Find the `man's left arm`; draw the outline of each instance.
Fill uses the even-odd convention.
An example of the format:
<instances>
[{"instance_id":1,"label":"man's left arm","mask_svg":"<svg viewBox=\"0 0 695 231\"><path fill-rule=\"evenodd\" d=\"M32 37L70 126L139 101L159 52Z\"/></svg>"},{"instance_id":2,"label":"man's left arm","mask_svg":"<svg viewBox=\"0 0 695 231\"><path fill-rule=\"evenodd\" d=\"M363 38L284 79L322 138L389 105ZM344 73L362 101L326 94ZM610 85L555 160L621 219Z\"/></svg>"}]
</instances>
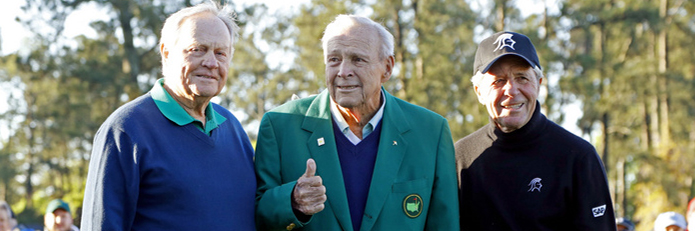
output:
<instances>
[{"instance_id":1,"label":"man's left arm","mask_svg":"<svg viewBox=\"0 0 695 231\"><path fill-rule=\"evenodd\" d=\"M603 231L607 230L612 231L616 230L614 211L610 193L604 168L598 155L592 147L591 152L584 154L575 164L575 169L572 180L575 182L573 196L576 200L574 202L575 206L569 207L576 213L575 230L592 230Z\"/></svg>"},{"instance_id":2,"label":"man's left arm","mask_svg":"<svg viewBox=\"0 0 695 231\"><path fill-rule=\"evenodd\" d=\"M459 231L460 227L459 218L458 187L454 153L453 141L447 120L443 120L440 130L439 140L437 145L436 162L435 176L433 185L431 202L428 211L425 230L454 230Z\"/></svg>"}]
</instances>

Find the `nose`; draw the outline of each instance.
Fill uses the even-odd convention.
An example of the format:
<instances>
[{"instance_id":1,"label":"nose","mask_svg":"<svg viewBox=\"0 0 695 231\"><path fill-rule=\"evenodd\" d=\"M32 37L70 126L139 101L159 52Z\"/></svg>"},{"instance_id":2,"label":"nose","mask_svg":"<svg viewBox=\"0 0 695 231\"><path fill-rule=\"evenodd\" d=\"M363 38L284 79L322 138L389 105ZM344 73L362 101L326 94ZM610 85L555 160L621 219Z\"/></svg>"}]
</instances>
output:
<instances>
[{"instance_id":1,"label":"nose","mask_svg":"<svg viewBox=\"0 0 695 231\"><path fill-rule=\"evenodd\" d=\"M207 67L205 68L215 69L219 67L219 63L215 56L215 55L214 51L209 51L203 56L202 61L202 66Z\"/></svg>"},{"instance_id":2,"label":"nose","mask_svg":"<svg viewBox=\"0 0 695 231\"><path fill-rule=\"evenodd\" d=\"M508 82L507 80L503 88L505 95L509 96L513 96L517 94L519 92L517 84L513 81L515 80L509 80Z\"/></svg>"},{"instance_id":3,"label":"nose","mask_svg":"<svg viewBox=\"0 0 695 231\"><path fill-rule=\"evenodd\" d=\"M349 62L344 61L340 64L339 68L338 77L342 77L344 78L348 77L353 76L353 69Z\"/></svg>"}]
</instances>

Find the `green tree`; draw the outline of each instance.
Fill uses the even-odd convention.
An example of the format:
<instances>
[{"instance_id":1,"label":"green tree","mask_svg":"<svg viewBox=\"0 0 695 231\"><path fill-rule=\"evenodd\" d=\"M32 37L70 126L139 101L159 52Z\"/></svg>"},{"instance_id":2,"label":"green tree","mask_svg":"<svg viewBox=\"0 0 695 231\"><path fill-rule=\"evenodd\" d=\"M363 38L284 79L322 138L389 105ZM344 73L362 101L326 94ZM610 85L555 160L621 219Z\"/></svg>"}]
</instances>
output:
<instances>
[{"instance_id":1,"label":"green tree","mask_svg":"<svg viewBox=\"0 0 695 231\"><path fill-rule=\"evenodd\" d=\"M569 22L569 40L560 51L566 58L563 62L565 71L560 84L562 89L569 93L563 97L576 97L582 101L584 113L578 124L587 135L600 127L600 141L596 144L606 167L611 184L614 188L616 204L618 215L633 217L638 220L653 220L658 213L683 206L693 182L684 183L692 173L692 168L679 163L692 163L692 156L684 153L692 153L692 141L687 131L692 131L692 126L681 127L694 115L689 111L674 108L691 108L692 96L685 96L673 84L689 89L692 85L692 72L674 70L671 66L685 66L692 69L692 58L672 55L673 43L682 43L684 40L668 39L675 35L683 39L692 34L692 30L676 27L672 21L687 20L679 18L685 14L669 14L665 12L686 12L687 3L683 1L565 1L560 19ZM674 118L674 113L679 115L678 123Z\"/></svg>"}]
</instances>

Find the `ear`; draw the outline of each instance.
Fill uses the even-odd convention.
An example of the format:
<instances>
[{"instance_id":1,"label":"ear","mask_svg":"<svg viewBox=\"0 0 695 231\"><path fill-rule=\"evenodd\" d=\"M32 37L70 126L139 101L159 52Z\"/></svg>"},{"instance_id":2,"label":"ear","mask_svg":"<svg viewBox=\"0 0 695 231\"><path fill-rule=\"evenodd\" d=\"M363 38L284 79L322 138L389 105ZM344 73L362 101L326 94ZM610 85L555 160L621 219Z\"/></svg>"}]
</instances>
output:
<instances>
[{"instance_id":1,"label":"ear","mask_svg":"<svg viewBox=\"0 0 695 231\"><path fill-rule=\"evenodd\" d=\"M168 56L169 52L165 45L164 44L163 42L161 45L160 43L160 53L162 57L162 63L164 63L167 58L168 60Z\"/></svg>"},{"instance_id":2,"label":"ear","mask_svg":"<svg viewBox=\"0 0 695 231\"><path fill-rule=\"evenodd\" d=\"M385 66L385 71L382 77L381 82L384 83L388 80L389 80L392 74L395 63L395 60L393 55L391 55L386 58L385 62L386 68Z\"/></svg>"},{"instance_id":3,"label":"ear","mask_svg":"<svg viewBox=\"0 0 695 231\"><path fill-rule=\"evenodd\" d=\"M485 105L484 98L483 98L479 88L477 85L474 85L474 91L478 99L479 103L483 104L484 105Z\"/></svg>"}]
</instances>

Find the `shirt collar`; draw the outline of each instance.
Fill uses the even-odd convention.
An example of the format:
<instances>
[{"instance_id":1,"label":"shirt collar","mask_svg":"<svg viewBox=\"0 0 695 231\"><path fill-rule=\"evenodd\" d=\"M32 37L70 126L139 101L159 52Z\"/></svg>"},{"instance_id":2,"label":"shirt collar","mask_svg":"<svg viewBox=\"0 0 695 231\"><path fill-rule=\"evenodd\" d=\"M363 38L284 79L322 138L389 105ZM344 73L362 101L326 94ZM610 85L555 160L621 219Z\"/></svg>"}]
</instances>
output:
<instances>
[{"instance_id":1,"label":"shirt collar","mask_svg":"<svg viewBox=\"0 0 695 231\"><path fill-rule=\"evenodd\" d=\"M160 111L166 118L180 126L183 126L197 121L200 122L187 113L178 103L166 90L164 87L164 79L160 78L156 82L151 90L151 95L156 105ZM227 119L213 109L212 104L208 104L205 111L206 121L204 129L200 124L196 124L202 131L208 134Z\"/></svg>"},{"instance_id":2,"label":"shirt collar","mask_svg":"<svg viewBox=\"0 0 695 231\"><path fill-rule=\"evenodd\" d=\"M332 116L334 120L344 135L349 138L353 136L358 139L350 130L348 124L338 109L338 105L331 98L330 103L330 108ZM366 138L376 127L383 117L383 113L385 105L386 99L385 101L385 96L383 90L381 92L381 98L384 99L379 109L363 129L362 134L363 134L362 139Z\"/></svg>"}]
</instances>

